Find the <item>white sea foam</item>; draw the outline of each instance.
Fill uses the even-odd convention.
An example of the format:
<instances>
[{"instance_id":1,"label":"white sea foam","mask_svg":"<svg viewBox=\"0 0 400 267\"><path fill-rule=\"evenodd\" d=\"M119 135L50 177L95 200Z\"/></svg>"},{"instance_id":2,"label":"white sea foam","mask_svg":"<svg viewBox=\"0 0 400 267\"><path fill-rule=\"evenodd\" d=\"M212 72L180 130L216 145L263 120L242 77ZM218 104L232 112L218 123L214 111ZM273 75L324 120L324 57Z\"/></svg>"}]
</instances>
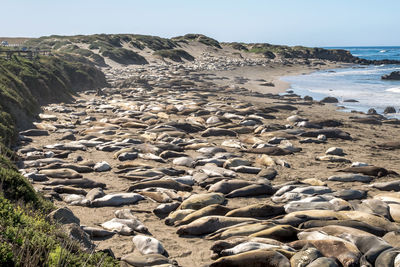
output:
<instances>
[{"instance_id":1,"label":"white sea foam","mask_svg":"<svg viewBox=\"0 0 400 267\"><path fill-rule=\"evenodd\" d=\"M396 93L400 93L400 87L393 87L395 88L390 88L385 90L385 91L390 92Z\"/></svg>"}]
</instances>

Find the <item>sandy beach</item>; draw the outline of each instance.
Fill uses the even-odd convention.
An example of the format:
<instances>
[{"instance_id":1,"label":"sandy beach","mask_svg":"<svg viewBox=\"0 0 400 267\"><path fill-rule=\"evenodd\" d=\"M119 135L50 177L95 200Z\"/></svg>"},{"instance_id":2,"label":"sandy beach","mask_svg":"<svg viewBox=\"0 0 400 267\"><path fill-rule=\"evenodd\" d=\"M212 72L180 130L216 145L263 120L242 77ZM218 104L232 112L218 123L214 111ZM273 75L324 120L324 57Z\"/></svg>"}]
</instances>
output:
<instances>
[{"instance_id":1,"label":"sandy beach","mask_svg":"<svg viewBox=\"0 0 400 267\"><path fill-rule=\"evenodd\" d=\"M387 248L395 247L398 241L400 196L387 192L397 188L399 156L392 151L400 147L395 137L398 133L399 120L389 120L382 116L342 111L335 104L303 98L289 92L290 85L280 79L284 76L308 74L315 71L344 67L352 64L315 58L268 58L261 54L237 51L226 45L220 49L197 42L193 44L184 43L179 46L194 56L195 60L174 61L143 49L130 48L149 63L125 65L107 57L102 68L109 85L101 90L84 90L76 94L71 102L45 105L33 129L21 133L19 169L23 174L35 177L31 181L34 187L59 208L69 208L78 219L86 241L98 251L105 251L119 260L122 266L147 266L153 260L172 266L233 266L228 262L239 260L247 255L252 259L275 253L281 266L286 266L306 249L307 242L313 242L322 251L320 259L342 266L359 266L363 254L348 237L314 226L311 239L307 239L310 231L303 223L325 224L328 219L332 225L353 225L340 230L350 234L363 228L362 235L384 243ZM332 239L347 247L343 252L322 249ZM269 247L266 255L260 247ZM89 45L78 43L81 50ZM381 211L371 205L385 207Z\"/></svg>"},{"instance_id":2,"label":"sandy beach","mask_svg":"<svg viewBox=\"0 0 400 267\"><path fill-rule=\"evenodd\" d=\"M350 134L353 140L331 139L320 144L305 144L298 142L304 138L289 135L281 130L270 130L260 134L241 134L237 141L242 142L243 146L249 148L256 142L266 142L272 138L287 138L292 146L301 148L301 152L273 158L287 162L288 166L272 166L279 174L271 183L275 185L305 181L313 185L326 185L333 190L351 189L366 190L365 183L355 182L347 183L328 181L328 177L337 174L337 170L350 166L348 162L317 161L316 157L325 155L325 151L331 147L341 147L345 153L345 159L349 162L364 162L389 169L397 170L396 166L400 163L400 158L390 151L375 148L379 144L391 140L398 130L398 125L385 124L378 126L356 122L352 119L362 115L335 111L338 108L330 104L306 102L296 97L254 97L250 91L241 91L249 93L240 93L239 86L263 93L282 93L290 86L279 80L279 76L305 73L320 69L320 67L305 68L304 66L279 66L273 65L266 67L244 67L229 71L220 71L209 73L203 71L204 77L209 77L215 84L215 88L209 88L210 92L215 91L208 97L207 105L223 108L228 103L242 108L249 107L256 110L265 107L273 107L279 105L289 105L293 110L280 109L272 114L276 117L267 121L266 125L294 125L286 118L296 115L315 123L328 120L342 123L341 130ZM190 236L178 237L175 227L167 225L152 212L160 203L150 198L137 204L123 207L132 209L135 215L149 230L153 237L160 241L168 252L170 259L176 260L180 266L206 266L212 262L210 248L215 241L205 239L204 236ZM125 179L116 173L121 162L115 158L110 153L90 148L85 151L71 152L68 157L71 160L79 156L93 162L107 161L113 169L109 172L93 173L85 174L85 178L92 179L107 185L106 194L125 192L132 183L129 179ZM115 207L105 207L97 208L67 205L81 221L82 225L97 227L102 223L114 217ZM93 238L98 250L111 249L117 258L133 253L139 257L140 253L135 249L130 236L116 235L110 238ZM110 90L106 96L101 98L87 92L76 97L76 103L100 103L122 107L130 102L134 111L138 104L136 100L128 100L123 97L123 92L117 93ZM250 162L256 167L264 167L256 162L259 155L246 152L240 149L221 146L226 137L215 136L207 138L208 145L224 148L228 152ZM75 113L83 112L105 122L110 126L116 124L111 122L119 117L110 110L100 115L93 104L89 104L85 107L79 107L75 104L65 104L64 107L73 108ZM142 100L146 106L158 106L164 111L167 103L165 101L171 97L166 90L159 89L143 94L147 97ZM225 206L232 209L259 203L274 204L268 196L249 197L229 198ZM137 159L131 162L137 166L165 167L176 168L192 173L192 168L174 165L170 159L163 163L141 159ZM47 145L57 143L64 134L54 132L45 140L35 137L29 147L43 147ZM142 135L143 132L135 130L126 131L119 127L115 133L123 138L131 137L154 142L153 137ZM92 127L98 127L96 132L103 128L102 124L92 122L87 124L76 124L77 139L83 139ZM67 116L51 112L52 105L44 108L47 114L56 115L59 122L69 123ZM203 188L193 185L193 192L180 194L184 199L191 194L208 192ZM200 91L180 94L183 99L177 102L184 103ZM192 158L202 158L202 154L194 150L185 150L185 154ZM184 118L174 112L169 112L167 121L178 121ZM232 79L249 79L246 83L230 88ZM256 178L254 174L241 173L240 178L250 181ZM259 86L260 79L274 83L274 87ZM368 187L368 197L371 198L380 191ZM393 178L382 177L374 180L380 182L393 180ZM228 87L225 92L212 90L220 87ZM108 139L111 137L97 133L96 137ZM56 201L56 205L60 207L65 206L65 202ZM191 134L192 138L203 138L197 134ZM338 67L337 63L323 67ZM43 188L39 183L34 186ZM218 114L213 111L206 119L213 114ZM229 98L228 102L220 99ZM159 116L158 121L164 121ZM251 141L255 137L258 141Z\"/></svg>"}]
</instances>

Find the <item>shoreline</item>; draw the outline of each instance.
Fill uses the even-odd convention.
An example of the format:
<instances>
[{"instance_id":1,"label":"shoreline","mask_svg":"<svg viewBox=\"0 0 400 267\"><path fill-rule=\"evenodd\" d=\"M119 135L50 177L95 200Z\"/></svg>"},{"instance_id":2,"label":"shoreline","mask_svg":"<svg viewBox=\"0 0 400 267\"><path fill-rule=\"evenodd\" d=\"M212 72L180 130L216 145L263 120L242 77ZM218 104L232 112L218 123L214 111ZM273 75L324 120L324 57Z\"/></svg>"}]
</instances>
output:
<instances>
[{"instance_id":1,"label":"shoreline","mask_svg":"<svg viewBox=\"0 0 400 267\"><path fill-rule=\"evenodd\" d=\"M249 79L242 84L238 85L251 91L267 94L265 93L279 94L284 93L291 87L290 83L282 80L281 78L287 76L293 76L309 74L316 71L343 68L355 65L351 63L339 63L319 60L318 62L323 62L324 65L306 65L302 63L295 62L290 64L275 63L273 61L265 66L252 66L238 67L233 70L223 70L211 72L211 71L203 72L214 75L221 80L214 80L215 83L221 86L231 86L233 82L237 82L238 77ZM262 83L272 83L274 86L263 86Z\"/></svg>"}]
</instances>

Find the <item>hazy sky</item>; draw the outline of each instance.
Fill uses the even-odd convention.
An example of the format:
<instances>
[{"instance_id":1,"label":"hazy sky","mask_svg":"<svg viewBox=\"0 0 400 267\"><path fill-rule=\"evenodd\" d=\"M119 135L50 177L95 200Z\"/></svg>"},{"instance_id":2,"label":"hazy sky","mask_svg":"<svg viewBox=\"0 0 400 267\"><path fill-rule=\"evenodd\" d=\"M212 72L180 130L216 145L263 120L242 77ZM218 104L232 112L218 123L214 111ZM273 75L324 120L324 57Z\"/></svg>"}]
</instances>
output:
<instances>
[{"instance_id":1,"label":"hazy sky","mask_svg":"<svg viewBox=\"0 0 400 267\"><path fill-rule=\"evenodd\" d=\"M0 36L18 36L35 37L54 34L67 35L101 33L136 33L171 37L188 33L202 33L221 41L266 42L277 44L321 46L400 45L400 0L241 0L115 0L1 0Z\"/></svg>"}]
</instances>

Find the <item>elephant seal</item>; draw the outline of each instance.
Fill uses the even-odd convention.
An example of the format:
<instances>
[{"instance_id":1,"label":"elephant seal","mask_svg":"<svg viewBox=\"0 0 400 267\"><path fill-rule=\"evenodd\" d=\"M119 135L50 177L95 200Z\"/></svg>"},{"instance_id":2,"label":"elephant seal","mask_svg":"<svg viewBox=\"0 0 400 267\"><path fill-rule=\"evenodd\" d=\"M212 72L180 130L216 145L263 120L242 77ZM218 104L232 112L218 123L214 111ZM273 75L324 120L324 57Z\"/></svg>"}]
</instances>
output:
<instances>
[{"instance_id":1,"label":"elephant seal","mask_svg":"<svg viewBox=\"0 0 400 267\"><path fill-rule=\"evenodd\" d=\"M271 156L281 156L293 154L293 152L289 150L278 147L274 147L270 146L271 147L254 148L242 150L240 151L243 152L257 154L265 154Z\"/></svg>"},{"instance_id":2,"label":"elephant seal","mask_svg":"<svg viewBox=\"0 0 400 267\"><path fill-rule=\"evenodd\" d=\"M383 239L388 243L395 247L398 247L400 243L400 232L396 231L392 231L394 232L389 232L383 236Z\"/></svg>"},{"instance_id":3,"label":"elephant seal","mask_svg":"<svg viewBox=\"0 0 400 267\"><path fill-rule=\"evenodd\" d=\"M225 214L231 210L231 209L228 208L224 206L217 204L214 204L207 206L196 211L186 216L186 217L181 220L176 222L174 226L178 226L188 224L197 219L205 216L218 215L224 216Z\"/></svg>"},{"instance_id":4,"label":"elephant seal","mask_svg":"<svg viewBox=\"0 0 400 267\"><path fill-rule=\"evenodd\" d=\"M175 181L176 180L171 179L167 179L165 180L157 180L141 182L136 183L129 187L128 192L130 192L134 190L150 188L151 187L157 187L169 189L173 189L177 191L185 191L189 192L192 191L192 187Z\"/></svg>"},{"instance_id":5,"label":"elephant seal","mask_svg":"<svg viewBox=\"0 0 400 267\"><path fill-rule=\"evenodd\" d=\"M313 228L307 229L300 233L299 234L299 235L303 233L317 231L323 232L323 233L328 235L337 237L348 240L354 237L365 236L374 236L374 235L364 231L357 229L349 227L336 225L327 225L329 226L325 226L317 228Z\"/></svg>"},{"instance_id":6,"label":"elephant seal","mask_svg":"<svg viewBox=\"0 0 400 267\"><path fill-rule=\"evenodd\" d=\"M51 164L46 166L42 168L42 170L49 169L57 169L64 168L73 170L79 173L89 173L95 171L91 167L83 165L66 163L53 163Z\"/></svg>"},{"instance_id":7,"label":"elephant seal","mask_svg":"<svg viewBox=\"0 0 400 267\"><path fill-rule=\"evenodd\" d=\"M151 199L159 203L167 203L172 202L172 200L170 196L169 196L164 192L160 192L144 191L140 191L140 195L141 194L146 197Z\"/></svg>"},{"instance_id":8,"label":"elephant seal","mask_svg":"<svg viewBox=\"0 0 400 267\"><path fill-rule=\"evenodd\" d=\"M289 225L277 225L267 229L251 234L250 237L261 237L270 238L278 240L282 242L291 241L295 239L297 239L297 235L298 231L297 229Z\"/></svg>"},{"instance_id":9,"label":"elephant seal","mask_svg":"<svg viewBox=\"0 0 400 267\"><path fill-rule=\"evenodd\" d=\"M328 179L328 181L332 181L349 182L359 182L368 183L372 181L373 179L373 177L366 175L362 175L354 173L349 173L347 174L338 175L330 176Z\"/></svg>"},{"instance_id":10,"label":"elephant seal","mask_svg":"<svg viewBox=\"0 0 400 267\"><path fill-rule=\"evenodd\" d=\"M254 204L244 207L235 209L228 212L225 216L230 217L246 217L263 219L268 218L274 217L285 213L283 206L275 206L267 204Z\"/></svg>"},{"instance_id":11,"label":"elephant seal","mask_svg":"<svg viewBox=\"0 0 400 267\"><path fill-rule=\"evenodd\" d=\"M322 255L317 249L313 247L310 247L306 248L306 247L301 250L292 256L290 259L291 266L302 267L310 266L307 264L309 264L318 258L322 257Z\"/></svg>"},{"instance_id":12,"label":"elephant seal","mask_svg":"<svg viewBox=\"0 0 400 267\"><path fill-rule=\"evenodd\" d=\"M223 257L212 263L209 267L255 267L259 266L268 267L290 267L289 259L280 253L276 251L268 250L255 250L246 252L236 255Z\"/></svg>"},{"instance_id":13,"label":"elephant seal","mask_svg":"<svg viewBox=\"0 0 400 267\"><path fill-rule=\"evenodd\" d=\"M101 228L102 227L107 230L111 231L116 232L122 235L129 235L133 234L134 230L131 226L135 225L129 221L131 220L114 218L101 224Z\"/></svg>"},{"instance_id":14,"label":"elephant seal","mask_svg":"<svg viewBox=\"0 0 400 267\"><path fill-rule=\"evenodd\" d=\"M165 220L165 224L168 225L172 225L177 221L179 221L183 219L187 216L196 211L193 209L179 209L169 214L169 215Z\"/></svg>"},{"instance_id":15,"label":"elephant seal","mask_svg":"<svg viewBox=\"0 0 400 267\"><path fill-rule=\"evenodd\" d=\"M235 225L231 227L223 228L207 236L206 239L213 239L211 240L220 239L225 239L230 237L239 236L248 236L254 233L256 233L269 228L276 226L276 224L268 222L262 222L258 223L251 223Z\"/></svg>"},{"instance_id":16,"label":"elephant seal","mask_svg":"<svg viewBox=\"0 0 400 267\"><path fill-rule=\"evenodd\" d=\"M367 192L363 190L347 189L343 189L334 192L333 195L334 196L338 198L340 198L344 200L350 200L361 199L366 198L367 194Z\"/></svg>"},{"instance_id":17,"label":"elephant seal","mask_svg":"<svg viewBox=\"0 0 400 267\"><path fill-rule=\"evenodd\" d=\"M87 196L88 191L87 193L85 190L72 187L68 186L57 186L52 188L54 192L56 192L60 194L76 194L83 195Z\"/></svg>"},{"instance_id":18,"label":"elephant seal","mask_svg":"<svg viewBox=\"0 0 400 267\"><path fill-rule=\"evenodd\" d=\"M232 136L236 137L238 134L235 132L231 130L220 128L208 128L208 129L204 131L201 135L203 137L220 136Z\"/></svg>"},{"instance_id":19,"label":"elephant seal","mask_svg":"<svg viewBox=\"0 0 400 267\"><path fill-rule=\"evenodd\" d=\"M131 229L132 227L135 231L143 233L149 233L148 229L136 216L132 214L131 210L127 209L123 209L121 210L116 210L114 214L116 218L123 219L127 219L131 220Z\"/></svg>"},{"instance_id":20,"label":"elephant seal","mask_svg":"<svg viewBox=\"0 0 400 267\"><path fill-rule=\"evenodd\" d=\"M362 203L355 203L357 202L352 203L353 209L357 211L360 211L372 214L376 214L384 217L388 219L389 220L391 220L390 211L389 205L386 203L378 199L367 199L362 201L360 202Z\"/></svg>"},{"instance_id":21,"label":"elephant seal","mask_svg":"<svg viewBox=\"0 0 400 267\"><path fill-rule=\"evenodd\" d=\"M271 220L274 222L278 224L287 224L291 225L295 227L302 223L303 223L310 220L333 220L338 219L338 215L337 212L329 210L306 210L302 211L299 211L293 212L284 216L283 218Z\"/></svg>"},{"instance_id":22,"label":"elephant seal","mask_svg":"<svg viewBox=\"0 0 400 267\"><path fill-rule=\"evenodd\" d=\"M249 241L251 242L246 242L239 244L232 248L223 250L220 253L221 256L226 256L235 255L254 250L262 249L269 250L273 250L280 249L285 250L289 252L295 251L291 248L285 245L281 245L281 246L262 243L257 242L253 242Z\"/></svg>"},{"instance_id":23,"label":"elephant seal","mask_svg":"<svg viewBox=\"0 0 400 267\"><path fill-rule=\"evenodd\" d=\"M82 178L82 175L77 172L77 171L70 169L65 168L61 168L59 169L50 169L40 170L39 173L42 174L46 175L47 177L56 178L64 178L71 179L78 178Z\"/></svg>"},{"instance_id":24,"label":"elephant seal","mask_svg":"<svg viewBox=\"0 0 400 267\"><path fill-rule=\"evenodd\" d=\"M392 249L388 249L379 254L375 261L375 266L386 267L395 267L393 266L398 267L398 265L396 266L395 263L395 259L399 254L400 256L400 248L390 248Z\"/></svg>"},{"instance_id":25,"label":"elephant seal","mask_svg":"<svg viewBox=\"0 0 400 267\"><path fill-rule=\"evenodd\" d=\"M371 235L369 236L346 236L345 238L349 240L350 242L354 243L363 255L360 260L360 265L370 266L374 266L375 261L380 254L384 251L392 248L393 247L381 238Z\"/></svg>"},{"instance_id":26,"label":"elephant seal","mask_svg":"<svg viewBox=\"0 0 400 267\"><path fill-rule=\"evenodd\" d=\"M382 182L374 183L368 186L378 189L384 191L400 191L400 181L398 180L394 180L396 181Z\"/></svg>"},{"instance_id":27,"label":"elephant seal","mask_svg":"<svg viewBox=\"0 0 400 267\"><path fill-rule=\"evenodd\" d=\"M189 224L178 227L177 234L180 235L201 235L213 233L219 229L237 224L245 222L258 222L258 220L251 218L239 218L219 216L205 216L194 221Z\"/></svg>"},{"instance_id":28,"label":"elephant seal","mask_svg":"<svg viewBox=\"0 0 400 267\"><path fill-rule=\"evenodd\" d=\"M357 229L379 236L383 236L387 231L382 228L376 227L368 224L368 223L360 221L354 220L311 220L300 224L299 227L300 229L304 229L321 227L331 225L345 226Z\"/></svg>"},{"instance_id":29,"label":"elephant seal","mask_svg":"<svg viewBox=\"0 0 400 267\"><path fill-rule=\"evenodd\" d=\"M121 258L122 261L127 263L131 265L131 266L142 267L156 266L164 264L172 264L173 262L171 261L166 257L160 254L149 254L143 255L141 256L135 253L131 253Z\"/></svg>"},{"instance_id":30,"label":"elephant seal","mask_svg":"<svg viewBox=\"0 0 400 267\"><path fill-rule=\"evenodd\" d=\"M340 211L337 213L339 219L346 219L363 221L373 226L382 228L386 230L387 231L396 231L400 230L400 226L382 217L367 213L358 211Z\"/></svg>"},{"instance_id":31,"label":"elephant seal","mask_svg":"<svg viewBox=\"0 0 400 267\"><path fill-rule=\"evenodd\" d=\"M205 193L203 194L196 194L191 196L187 199L182 202L180 206L180 209L193 209L197 210L212 204L221 204L225 202L225 199L223 195L219 193Z\"/></svg>"},{"instance_id":32,"label":"elephant seal","mask_svg":"<svg viewBox=\"0 0 400 267\"><path fill-rule=\"evenodd\" d=\"M94 181L86 178L81 178L77 179L53 179L50 181L43 183L45 185L63 185L75 187L86 188L94 188L98 187L102 188L106 188L106 184L97 182Z\"/></svg>"},{"instance_id":33,"label":"elephant seal","mask_svg":"<svg viewBox=\"0 0 400 267\"><path fill-rule=\"evenodd\" d=\"M82 230L86 232L92 238L101 238L111 236L115 234L116 232L104 230L104 229L92 227L85 226L81 226Z\"/></svg>"},{"instance_id":34,"label":"elephant seal","mask_svg":"<svg viewBox=\"0 0 400 267\"><path fill-rule=\"evenodd\" d=\"M168 256L168 254L160 242L156 239L152 237L141 235L135 235L132 240L136 248L138 249L140 253L145 255L148 254L159 254L163 255Z\"/></svg>"},{"instance_id":35,"label":"elephant seal","mask_svg":"<svg viewBox=\"0 0 400 267\"><path fill-rule=\"evenodd\" d=\"M156 216L161 217L168 215L168 214L177 209L180 205L180 203L178 202L171 202L173 203L169 203L161 204L154 209L153 212Z\"/></svg>"},{"instance_id":36,"label":"elephant seal","mask_svg":"<svg viewBox=\"0 0 400 267\"><path fill-rule=\"evenodd\" d=\"M95 207L117 206L133 204L139 201L140 200L144 200L144 198L142 195L134 193L118 193L114 194L109 194L104 196L100 198L94 199L91 203L92 206Z\"/></svg>"},{"instance_id":37,"label":"elephant seal","mask_svg":"<svg viewBox=\"0 0 400 267\"><path fill-rule=\"evenodd\" d=\"M362 167L351 167L340 170L338 171L341 172L360 173L366 175L372 176L381 177L389 175L398 175L396 172L388 170L384 168L373 166L364 166Z\"/></svg>"},{"instance_id":38,"label":"elephant seal","mask_svg":"<svg viewBox=\"0 0 400 267\"><path fill-rule=\"evenodd\" d=\"M214 192L218 193L227 194L237 189L254 184L254 182L250 182L250 181L236 179L230 180L225 179L221 181L214 184L209 187L208 192Z\"/></svg>"},{"instance_id":39,"label":"elephant seal","mask_svg":"<svg viewBox=\"0 0 400 267\"><path fill-rule=\"evenodd\" d=\"M338 259L341 264L345 267L355 266L359 266L359 262L362 255L361 253L355 245L347 241L331 240L299 240L287 244L295 249L300 249L307 245L312 245L317 249L326 257L332 257Z\"/></svg>"},{"instance_id":40,"label":"elephant seal","mask_svg":"<svg viewBox=\"0 0 400 267\"><path fill-rule=\"evenodd\" d=\"M242 197L254 196L265 195L271 195L275 193L275 191L271 185L267 184L254 184L246 186L232 191L226 195L227 198Z\"/></svg>"},{"instance_id":41,"label":"elephant seal","mask_svg":"<svg viewBox=\"0 0 400 267\"><path fill-rule=\"evenodd\" d=\"M334 258L323 257L319 257L321 258L318 258L306 266L309 267L340 267Z\"/></svg>"},{"instance_id":42,"label":"elephant seal","mask_svg":"<svg viewBox=\"0 0 400 267\"><path fill-rule=\"evenodd\" d=\"M105 194L102 188L94 188L88 192L86 196L86 199L90 200L88 201L93 201L94 199L104 197L105 195Z\"/></svg>"},{"instance_id":43,"label":"elephant seal","mask_svg":"<svg viewBox=\"0 0 400 267\"><path fill-rule=\"evenodd\" d=\"M225 240L219 240L215 242L214 243L211 247L210 250L219 255L221 251L232 248L242 243L247 242L254 242L267 244L271 245L280 246L284 244L282 242L272 239L264 238L241 236L242 237L237 237L229 238Z\"/></svg>"}]
</instances>

